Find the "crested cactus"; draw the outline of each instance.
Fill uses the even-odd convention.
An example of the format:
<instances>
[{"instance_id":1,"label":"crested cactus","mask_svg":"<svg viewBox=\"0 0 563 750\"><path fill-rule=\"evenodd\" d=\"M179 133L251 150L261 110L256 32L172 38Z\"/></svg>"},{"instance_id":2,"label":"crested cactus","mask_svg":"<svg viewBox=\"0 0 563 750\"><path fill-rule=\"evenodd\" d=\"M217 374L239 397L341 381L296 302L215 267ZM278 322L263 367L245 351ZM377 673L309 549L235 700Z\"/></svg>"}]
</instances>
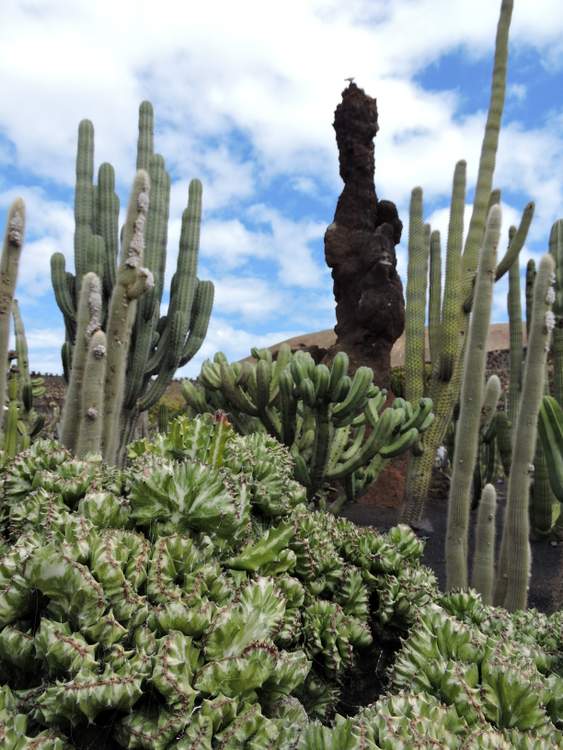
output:
<instances>
[{"instance_id":1,"label":"crested cactus","mask_svg":"<svg viewBox=\"0 0 563 750\"><path fill-rule=\"evenodd\" d=\"M0 430L1 432L4 419L4 405L6 400L10 322L18 272L19 262L23 244L25 224L25 206L22 199L16 199L9 209L1 259L0 260Z\"/></svg>"},{"instance_id":2,"label":"crested cactus","mask_svg":"<svg viewBox=\"0 0 563 750\"><path fill-rule=\"evenodd\" d=\"M75 275L66 271L64 255L56 253L51 258L51 276L56 299L65 321L66 340L63 350L63 364L70 380L72 355L77 333L77 310L83 277L88 272L97 273L102 283L102 327L107 333L107 390L111 397L105 420L109 430L104 432L104 452L110 460L124 461L126 445L133 439L140 417L158 401L178 367L185 365L197 352L205 338L213 301L213 285L196 277L201 216L201 184L197 179L190 183L188 207L184 212L178 262L172 285L168 315L160 317L160 305L164 289L167 230L170 190L170 179L161 156L153 152L153 109L148 101L140 105L136 168L147 173L150 181L150 201L146 209L143 263L154 280L154 285L135 301L129 298L129 292L137 293L146 282L137 287L127 282L128 313L120 322L114 333L128 332L127 343L115 338L108 327L112 295L120 286L123 299L123 274L117 269L127 258L118 258L120 242L118 228L119 200L115 192L114 169L107 163L99 167L97 185L94 185L94 133L92 124L85 119L79 127L76 168L75 213L76 225L74 251ZM125 235L121 246L128 251L129 241ZM125 371L119 363L125 357Z\"/></svg>"},{"instance_id":3,"label":"crested cactus","mask_svg":"<svg viewBox=\"0 0 563 750\"><path fill-rule=\"evenodd\" d=\"M500 233L501 215L500 207L495 205L490 210L477 277L472 317L469 329L464 365L466 376L463 380L460 402L460 414L456 432L464 438L456 440L448 510L448 522L446 542L447 589L467 587L467 544L471 486L477 456L479 428L481 417L481 406L483 399L487 344L491 310L497 247Z\"/></svg>"},{"instance_id":4,"label":"crested cactus","mask_svg":"<svg viewBox=\"0 0 563 750\"><path fill-rule=\"evenodd\" d=\"M531 320L518 421L514 439L512 461L507 493L507 502L500 553L497 585L495 591L495 602L504 606L510 611L526 608L530 570L529 523L529 490L536 444L538 415L544 391L546 360L554 322L551 310L554 296L553 287L554 262L551 256L545 255L541 260L535 280Z\"/></svg>"}]
</instances>

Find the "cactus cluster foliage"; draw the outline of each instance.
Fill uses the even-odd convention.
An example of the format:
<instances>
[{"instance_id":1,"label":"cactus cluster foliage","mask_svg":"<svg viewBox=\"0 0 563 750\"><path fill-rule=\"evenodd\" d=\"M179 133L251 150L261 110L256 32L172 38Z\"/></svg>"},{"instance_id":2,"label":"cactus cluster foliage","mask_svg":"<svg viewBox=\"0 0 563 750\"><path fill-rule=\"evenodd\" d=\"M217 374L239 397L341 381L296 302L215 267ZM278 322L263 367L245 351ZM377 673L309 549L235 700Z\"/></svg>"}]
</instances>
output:
<instances>
[{"instance_id":1,"label":"cactus cluster foliage","mask_svg":"<svg viewBox=\"0 0 563 750\"><path fill-rule=\"evenodd\" d=\"M4 548L0 552L0 738L4 748L64 750L94 746L172 750L267 748L274 750L353 750L411 746L414 732L420 747L561 747L563 681L556 671L561 657L561 615L513 616L485 605L475 593L439 596L434 576L419 564L423 544L407 527L395 527L386 536L305 506L305 490L291 479L292 460L287 449L265 434L236 436L223 414L188 420L182 417L154 442L138 441L130 446L131 465L125 469L109 468L93 457L81 462L55 443L38 441L2 472ZM388 644L406 639L382 679L385 693L350 719L337 711L349 707L341 690L361 672L362 663L389 663Z\"/></svg>"}]
</instances>

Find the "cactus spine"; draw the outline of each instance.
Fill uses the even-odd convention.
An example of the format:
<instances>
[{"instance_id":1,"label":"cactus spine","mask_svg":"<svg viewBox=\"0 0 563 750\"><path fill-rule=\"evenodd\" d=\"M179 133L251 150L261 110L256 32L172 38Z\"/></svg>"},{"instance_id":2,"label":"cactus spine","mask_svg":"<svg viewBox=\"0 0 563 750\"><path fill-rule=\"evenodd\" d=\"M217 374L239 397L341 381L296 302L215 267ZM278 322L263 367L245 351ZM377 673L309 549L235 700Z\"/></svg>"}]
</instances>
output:
<instances>
[{"instance_id":1,"label":"cactus spine","mask_svg":"<svg viewBox=\"0 0 563 750\"><path fill-rule=\"evenodd\" d=\"M446 545L447 589L466 588L468 584L467 567L467 542L470 506L471 486L478 449L478 439L483 398L488 333L489 329L497 249L500 231L501 217L500 207L495 205L490 210L477 276L473 313L471 319L463 369L467 376L463 379L460 403L460 416L458 422L452 476L450 488Z\"/></svg>"},{"instance_id":2,"label":"cactus spine","mask_svg":"<svg viewBox=\"0 0 563 750\"><path fill-rule=\"evenodd\" d=\"M6 400L10 322L13 302L17 279L19 263L23 243L25 223L25 206L23 200L18 198L14 202L9 209L1 259L0 260L0 432L2 428L4 415L4 407Z\"/></svg>"},{"instance_id":3,"label":"cactus spine","mask_svg":"<svg viewBox=\"0 0 563 750\"><path fill-rule=\"evenodd\" d=\"M474 555L472 571L471 586L480 593L485 604L491 605L493 596L495 564L495 532L496 510L496 492L493 484L486 484L483 489L479 505L475 535Z\"/></svg>"},{"instance_id":4,"label":"cactus spine","mask_svg":"<svg viewBox=\"0 0 563 750\"><path fill-rule=\"evenodd\" d=\"M517 426L514 436L513 455L507 493L507 502L500 553L498 576L494 602L510 611L526 608L531 563L529 541L529 491L532 465L536 444L538 415L544 390L546 360L553 323L551 308L553 300L552 278L555 269L552 256L546 255L541 259L534 287L532 315Z\"/></svg>"}]
</instances>

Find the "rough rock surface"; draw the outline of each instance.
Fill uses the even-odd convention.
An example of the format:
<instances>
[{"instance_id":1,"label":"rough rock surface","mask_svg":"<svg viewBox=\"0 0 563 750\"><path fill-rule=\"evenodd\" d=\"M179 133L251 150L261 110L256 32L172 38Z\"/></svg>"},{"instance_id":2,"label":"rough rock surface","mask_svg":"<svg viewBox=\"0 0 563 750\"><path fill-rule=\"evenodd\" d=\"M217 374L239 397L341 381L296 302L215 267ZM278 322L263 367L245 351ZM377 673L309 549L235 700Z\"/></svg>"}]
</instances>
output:
<instances>
[{"instance_id":1,"label":"rough rock surface","mask_svg":"<svg viewBox=\"0 0 563 750\"><path fill-rule=\"evenodd\" d=\"M337 323L334 329L337 337L335 345L330 348L326 361L331 361L337 351L344 350L350 356L352 368L362 365L370 366L374 370L376 383L387 386L390 363L390 354L393 344L403 331L405 311L402 283L397 272L395 247L400 241L402 226L394 202L378 200L374 183L375 160L373 140L378 130L378 116L376 102L353 82L342 93L342 102L336 107L334 125L339 153L340 174L344 182L344 188L339 198L333 222L327 229L324 240L326 261L332 271Z\"/></svg>"}]
</instances>

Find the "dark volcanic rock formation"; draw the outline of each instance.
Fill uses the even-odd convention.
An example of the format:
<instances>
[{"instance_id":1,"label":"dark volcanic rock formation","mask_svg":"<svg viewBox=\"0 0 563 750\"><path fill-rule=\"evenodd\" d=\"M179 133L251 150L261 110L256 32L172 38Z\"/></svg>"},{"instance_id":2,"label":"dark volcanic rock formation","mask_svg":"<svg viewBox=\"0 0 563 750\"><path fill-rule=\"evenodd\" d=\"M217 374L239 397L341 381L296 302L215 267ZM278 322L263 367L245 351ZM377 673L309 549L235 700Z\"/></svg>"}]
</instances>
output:
<instances>
[{"instance_id":1,"label":"dark volcanic rock formation","mask_svg":"<svg viewBox=\"0 0 563 750\"><path fill-rule=\"evenodd\" d=\"M400 241L402 226L394 202L378 200L374 183L374 138L378 130L378 115L376 101L351 82L342 94L342 102L336 107L334 125L339 153L340 174L344 182L344 188L339 198L333 222L327 229L324 240L326 262L332 270L337 323L334 329L338 339L326 357L330 361L337 351L344 350L350 355L352 370L361 364L373 367L376 384L387 385L389 372L391 348L403 331L405 314L402 283L397 273L395 247Z\"/></svg>"}]
</instances>

